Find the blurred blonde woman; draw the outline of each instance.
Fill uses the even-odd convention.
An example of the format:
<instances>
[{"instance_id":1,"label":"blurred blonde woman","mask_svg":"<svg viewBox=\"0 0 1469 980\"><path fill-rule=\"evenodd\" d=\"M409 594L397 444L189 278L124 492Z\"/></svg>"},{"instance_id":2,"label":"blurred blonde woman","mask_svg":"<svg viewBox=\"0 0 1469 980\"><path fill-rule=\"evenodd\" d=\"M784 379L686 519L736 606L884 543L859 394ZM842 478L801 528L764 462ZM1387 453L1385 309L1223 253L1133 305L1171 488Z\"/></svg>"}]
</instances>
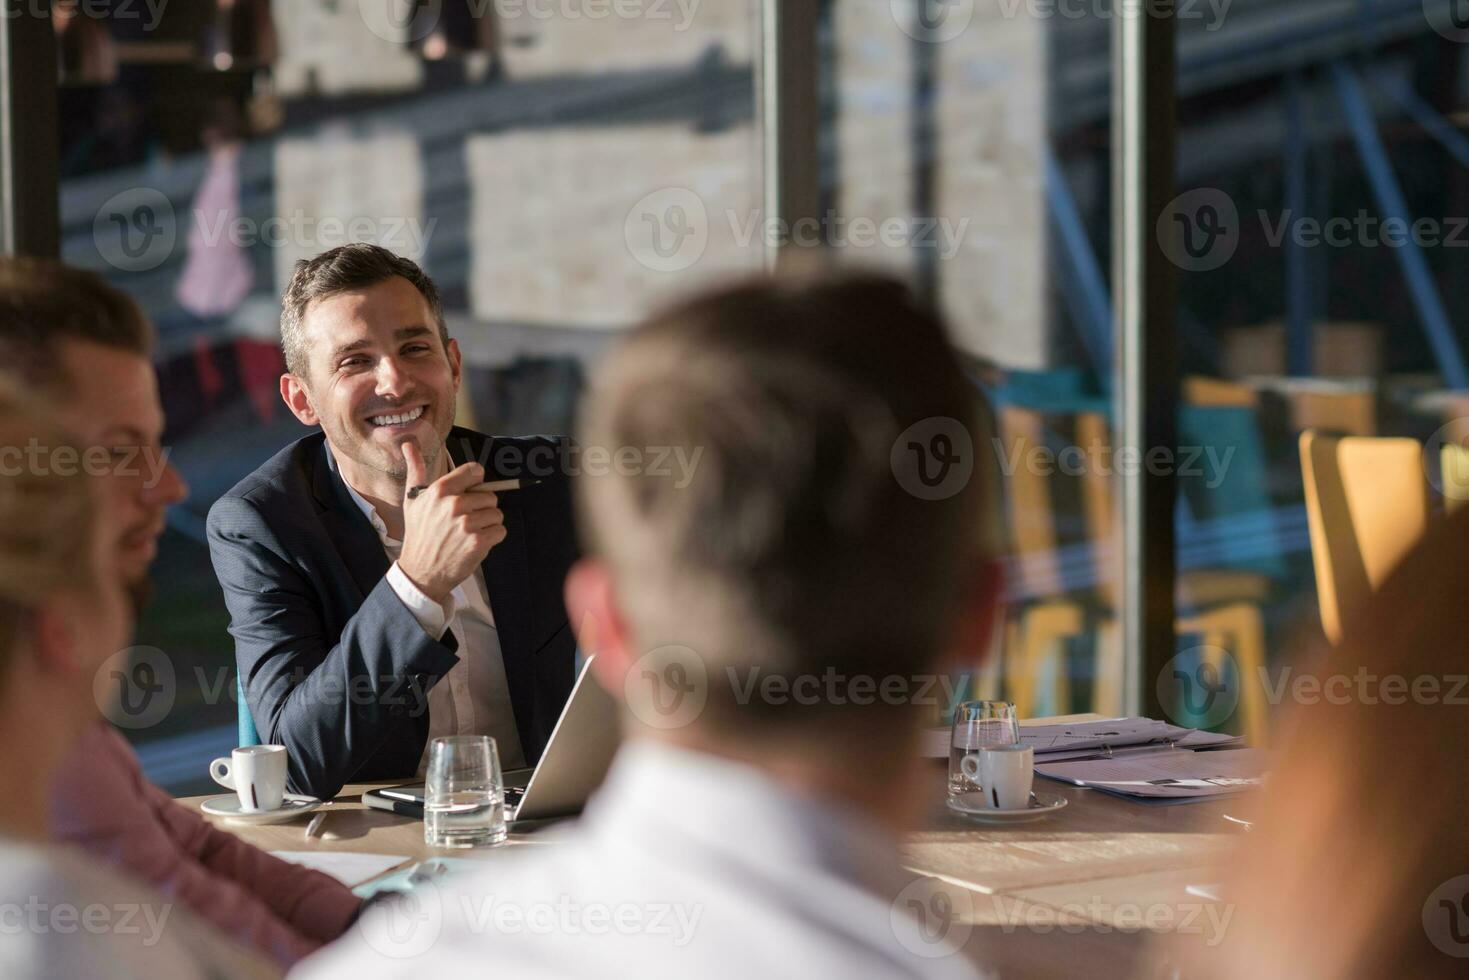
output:
<instances>
[{"instance_id":1,"label":"blurred blonde woman","mask_svg":"<svg viewBox=\"0 0 1469 980\"><path fill-rule=\"evenodd\" d=\"M1312 673L1321 683L1298 683L1299 669L1286 686L1289 722L1254 832L1245 839L1225 885L1224 897L1235 909L1223 942L1200 962L1199 974L1214 977L1288 977L1296 980L1398 977L1425 979L1469 976L1469 785L1463 754L1469 742L1469 658L1466 654L1463 569L1469 546L1469 511L1434 527L1350 625L1344 644L1323 654Z\"/></svg>"},{"instance_id":2,"label":"blurred blonde woman","mask_svg":"<svg viewBox=\"0 0 1469 980\"><path fill-rule=\"evenodd\" d=\"M76 448L44 415L35 400L0 385L0 783L5 797L0 812L0 917L6 937L0 944L0 975L10 980L35 977L172 977L269 975L274 971L147 888L95 868L95 863L47 845L51 783L79 738L98 718L91 680L99 666L126 643L132 625L129 601L114 568L112 543L97 531L94 481L82 473Z\"/></svg>"}]
</instances>

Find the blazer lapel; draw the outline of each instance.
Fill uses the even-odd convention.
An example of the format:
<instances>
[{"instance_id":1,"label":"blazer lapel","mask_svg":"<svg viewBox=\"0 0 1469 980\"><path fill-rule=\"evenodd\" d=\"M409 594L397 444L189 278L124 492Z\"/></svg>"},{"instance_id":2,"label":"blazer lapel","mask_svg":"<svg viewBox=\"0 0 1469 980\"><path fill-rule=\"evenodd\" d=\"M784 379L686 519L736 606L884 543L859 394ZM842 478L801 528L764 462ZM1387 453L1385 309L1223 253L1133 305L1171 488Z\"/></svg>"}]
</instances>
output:
<instances>
[{"instance_id":1,"label":"blazer lapel","mask_svg":"<svg viewBox=\"0 0 1469 980\"><path fill-rule=\"evenodd\" d=\"M328 460L329 449L323 437L313 476L313 490L318 503L322 506L321 520L359 590L364 598L373 590L387 573L390 563L382 544L371 524L351 497L344 481Z\"/></svg>"}]
</instances>

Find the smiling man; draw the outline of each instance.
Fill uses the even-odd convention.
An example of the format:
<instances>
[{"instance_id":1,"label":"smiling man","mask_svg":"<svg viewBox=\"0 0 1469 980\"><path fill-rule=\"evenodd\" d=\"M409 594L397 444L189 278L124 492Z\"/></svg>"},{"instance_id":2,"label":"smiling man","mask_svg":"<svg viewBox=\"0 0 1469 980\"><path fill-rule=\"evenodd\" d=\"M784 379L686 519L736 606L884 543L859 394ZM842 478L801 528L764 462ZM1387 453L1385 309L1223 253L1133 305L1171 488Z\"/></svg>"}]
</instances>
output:
<instances>
[{"instance_id":1,"label":"smiling man","mask_svg":"<svg viewBox=\"0 0 1469 980\"><path fill-rule=\"evenodd\" d=\"M281 396L301 423L322 429L286 447L216 502L207 520L211 554L227 603L248 705L263 740L288 747L292 789L329 799L348 781L405 778L421 773L431 737L471 733L495 736L506 769L535 764L573 684L575 647L560 590L576 554L567 478L549 466L528 470L536 459L565 458L564 448L550 438L492 438L453 425L463 366L457 342L448 337L436 287L416 264L374 245L342 246L299 264L283 298L282 339L288 370L281 378ZM516 488L491 493L484 484L520 480Z\"/></svg>"}]
</instances>

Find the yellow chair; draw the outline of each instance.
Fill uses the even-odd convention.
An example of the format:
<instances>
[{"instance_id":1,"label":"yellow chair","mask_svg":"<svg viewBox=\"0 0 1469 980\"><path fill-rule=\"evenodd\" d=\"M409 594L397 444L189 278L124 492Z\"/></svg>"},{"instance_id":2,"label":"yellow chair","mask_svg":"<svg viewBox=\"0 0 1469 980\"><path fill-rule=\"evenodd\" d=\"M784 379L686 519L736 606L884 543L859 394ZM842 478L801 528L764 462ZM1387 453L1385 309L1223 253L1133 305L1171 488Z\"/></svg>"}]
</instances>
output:
<instances>
[{"instance_id":1,"label":"yellow chair","mask_svg":"<svg viewBox=\"0 0 1469 980\"><path fill-rule=\"evenodd\" d=\"M1344 611L1357 609L1423 535L1428 525L1429 506L1422 464L1422 447L1416 440L1405 438L1336 437L1308 430L1301 435L1300 448L1313 559L1323 629L1332 643L1338 643L1344 632Z\"/></svg>"},{"instance_id":2,"label":"yellow chair","mask_svg":"<svg viewBox=\"0 0 1469 980\"><path fill-rule=\"evenodd\" d=\"M1011 619L1005 631L1005 681L1007 694L1023 716L1033 716L1042 700L1040 683L1049 668L1048 699L1055 710L1071 710L1070 680L1060 658L1065 642L1094 630L1094 684L1091 711L1119 715L1123 710L1121 634L1115 611L1120 597L1109 564L1114 542L1115 502L1107 456L1112 451L1111 436L1105 416L1095 412L1074 413L1076 443L1088 457L1080 477L1082 514L1096 569L1096 587L1084 605L1077 596L1061 595L1061 576L1056 566L1053 475L1046 476L1020 465L1010 477L1012 528L1029 594L1057 596L1028 605ZM1265 657L1265 628L1259 604L1268 592L1268 579L1255 573L1201 569L1182 573L1178 585L1178 604L1198 611L1176 621L1179 633L1199 634L1204 644L1233 651L1243 678L1257 678ZM1023 409L1006 409L1001 427L1011 451L1022 461L1033 446L1040 444L1043 420L1039 414ZM1253 744L1263 744L1268 725L1262 687L1247 683L1240 704L1242 728Z\"/></svg>"},{"instance_id":3,"label":"yellow chair","mask_svg":"<svg viewBox=\"0 0 1469 980\"><path fill-rule=\"evenodd\" d=\"M1258 678L1265 659L1265 626L1260 604L1269 594L1269 579L1257 573L1220 569L1194 569L1179 571L1176 590L1176 604L1196 611L1176 618L1176 633L1199 635L1203 644L1233 652L1242 679ZM1093 710L1106 714L1117 714L1123 711L1123 694L1120 683L1123 671L1121 632L1115 618L1109 618L1099 631L1095 662L1096 691ZM1088 466L1082 483L1091 540L1099 543L1112 541L1115 507L1110 468ZM1242 729L1252 744L1263 746L1267 730L1267 712L1260 684L1244 682L1240 705ZM1078 417L1078 437L1083 445L1109 447L1110 433L1105 418L1089 412ZM1106 566L1108 548L1093 549L1097 564L1098 587L1105 604L1114 610L1121 598ZM1210 404L1239 404L1212 400Z\"/></svg>"},{"instance_id":4,"label":"yellow chair","mask_svg":"<svg viewBox=\"0 0 1469 980\"><path fill-rule=\"evenodd\" d=\"M1052 705L1070 711L1070 682L1063 664L1057 663L1065 641L1094 630L1094 684L1091 710L1107 714L1123 713L1123 654L1116 610L1120 596L1109 565L1114 546L1115 500L1107 457L1113 450L1106 417L1096 412L1074 413L1076 443L1088 457L1080 477L1082 514L1096 570L1096 586L1085 605L1072 595L1031 604L1011 620L1006 632L1006 688L1023 717L1033 715L1040 700L1040 682L1049 667L1048 695ZM1198 634L1204 644L1233 651L1243 678L1256 678L1265 661L1265 629L1260 604L1268 593L1269 580L1257 573L1199 568L1179 575L1178 604L1195 612L1176 621L1179 633ZM1017 527L1017 548L1032 574L1033 594L1052 594L1045 589L1059 591L1060 575L1054 565L1053 477L1046 477L1019 467L1011 480L1011 493L1033 504L1030 516L1039 527ZM1268 715L1261 686L1247 683L1240 704L1242 729L1253 744L1264 744ZM1022 410L1007 414L1003 429L1012 449L1023 453L1038 442L1042 419Z\"/></svg>"},{"instance_id":5,"label":"yellow chair","mask_svg":"<svg viewBox=\"0 0 1469 980\"><path fill-rule=\"evenodd\" d=\"M1044 416L1038 411L1009 405L1001 411L999 428L1006 448L1020 463L1008 477L1009 516L1016 584L1024 595L1048 597L1020 605L1006 624L1003 641L1005 692L1024 717L1034 716L1039 677L1060 643L1085 631L1086 615L1082 604L1063 594L1063 581L1058 560L1055 509L1050 478L1026 463L1036 449L1044 446ZM1069 681L1062 666L1052 673L1051 704L1065 714L1069 703Z\"/></svg>"}]
</instances>

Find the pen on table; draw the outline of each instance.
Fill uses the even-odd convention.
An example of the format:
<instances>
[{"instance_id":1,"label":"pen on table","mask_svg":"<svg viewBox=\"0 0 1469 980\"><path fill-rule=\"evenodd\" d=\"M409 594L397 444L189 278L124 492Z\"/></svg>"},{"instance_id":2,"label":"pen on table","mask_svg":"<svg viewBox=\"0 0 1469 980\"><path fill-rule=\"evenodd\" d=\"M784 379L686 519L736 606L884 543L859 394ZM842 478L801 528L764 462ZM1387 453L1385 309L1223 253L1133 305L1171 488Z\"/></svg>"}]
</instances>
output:
<instances>
[{"instance_id":1,"label":"pen on table","mask_svg":"<svg viewBox=\"0 0 1469 980\"><path fill-rule=\"evenodd\" d=\"M317 835L322 824L329 811L324 808L314 815L305 830L304 838L309 839Z\"/></svg>"},{"instance_id":2,"label":"pen on table","mask_svg":"<svg viewBox=\"0 0 1469 980\"><path fill-rule=\"evenodd\" d=\"M490 492L497 493L517 490L539 484L541 480L532 480L508 479L477 484L469 487L467 492Z\"/></svg>"}]
</instances>

